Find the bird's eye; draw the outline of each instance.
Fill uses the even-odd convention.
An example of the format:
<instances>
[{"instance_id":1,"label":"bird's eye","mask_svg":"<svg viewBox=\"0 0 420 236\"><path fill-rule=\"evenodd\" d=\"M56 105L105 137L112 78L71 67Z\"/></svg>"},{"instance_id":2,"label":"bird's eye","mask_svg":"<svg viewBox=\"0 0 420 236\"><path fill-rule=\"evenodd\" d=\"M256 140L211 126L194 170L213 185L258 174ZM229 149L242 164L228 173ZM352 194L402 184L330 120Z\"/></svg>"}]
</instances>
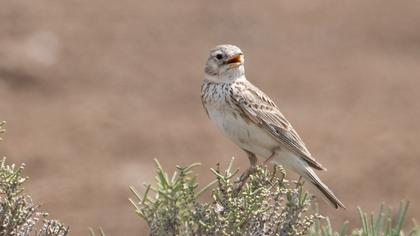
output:
<instances>
[{"instance_id":1,"label":"bird's eye","mask_svg":"<svg viewBox=\"0 0 420 236\"><path fill-rule=\"evenodd\" d=\"M220 60L223 58L223 55L221 54L217 54L216 57L219 61Z\"/></svg>"}]
</instances>

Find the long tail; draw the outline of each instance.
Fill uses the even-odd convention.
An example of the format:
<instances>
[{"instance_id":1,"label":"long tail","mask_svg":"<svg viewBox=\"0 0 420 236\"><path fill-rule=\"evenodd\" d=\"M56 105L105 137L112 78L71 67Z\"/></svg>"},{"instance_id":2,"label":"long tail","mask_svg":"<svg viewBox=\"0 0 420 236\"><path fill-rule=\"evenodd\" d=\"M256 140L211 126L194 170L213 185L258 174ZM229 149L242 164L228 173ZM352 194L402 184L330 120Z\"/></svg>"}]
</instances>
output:
<instances>
[{"instance_id":1,"label":"long tail","mask_svg":"<svg viewBox=\"0 0 420 236\"><path fill-rule=\"evenodd\" d=\"M346 209L344 205L335 195L319 178L315 173L310 167L306 167L306 173L303 177L311 182L326 198L331 203L333 207L337 208L340 207L344 209Z\"/></svg>"},{"instance_id":2,"label":"long tail","mask_svg":"<svg viewBox=\"0 0 420 236\"><path fill-rule=\"evenodd\" d=\"M273 160L273 162L282 165L286 168L291 169L296 172L309 182L313 184L332 205L332 206L336 208L340 207L345 209L344 205L335 195L320 179L316 174L312 168L303 160L299 157L289 152L278 153Z\"/></svg>"}]
</instances>

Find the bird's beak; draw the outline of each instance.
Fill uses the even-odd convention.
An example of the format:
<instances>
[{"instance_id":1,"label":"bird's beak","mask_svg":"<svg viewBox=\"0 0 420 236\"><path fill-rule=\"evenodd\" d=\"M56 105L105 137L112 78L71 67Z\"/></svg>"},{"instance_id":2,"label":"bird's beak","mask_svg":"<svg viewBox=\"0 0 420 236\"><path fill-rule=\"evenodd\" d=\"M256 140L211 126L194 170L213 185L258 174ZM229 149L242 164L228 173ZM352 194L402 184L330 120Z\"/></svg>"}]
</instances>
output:
<instances>
[{"instance_id":1,"label":"bird's beak","mask_svg":"<svg viewBox=\"0 0 420 236\"><path fill-rule=\"evenodd\" d=\"M240 64L242 63L242 59L241 58L242 54L236 54L227 61L226 60L226 64L234 64L238 63Z\"/></svg>"}]
</instances>

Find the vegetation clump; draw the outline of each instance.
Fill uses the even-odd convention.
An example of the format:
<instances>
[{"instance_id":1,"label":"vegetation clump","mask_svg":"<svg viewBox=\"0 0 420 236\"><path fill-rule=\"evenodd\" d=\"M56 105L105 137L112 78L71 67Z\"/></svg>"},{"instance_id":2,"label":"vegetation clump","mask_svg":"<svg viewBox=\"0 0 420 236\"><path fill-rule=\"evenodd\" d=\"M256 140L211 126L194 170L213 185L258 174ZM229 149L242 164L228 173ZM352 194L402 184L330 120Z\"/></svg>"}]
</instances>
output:
<instances>
[{"instance_id":1,"label":"vegetation clump","mask_svg":"<svg viewBox=\"0 0 420 236\"><path fill-rule=\"evenodd\" d=\"M14 164L10 165L6 164L6 160L4 157L0 162L0 236L27 236L31 235L40 236L65 236L68 232L68 228L58 221L49 219L47 218L48 214L40 211L40 205L34 203L30 195L26 194L24 191L23 185L28 178L23 176L24 164L17 167ZM0 122L0 134L5 132L5 122ZM40 224L39 230L36 226Z\"/></svg>"},{"instance_id":2,"label":"vegetation clump","mask_svg":"<svg viewBox=\"0 0 420 236\"><path fill-rule=\"evenodd\" d=\"M185 167L177 166L177 169L171 177L164 171L159 162L155 160L157 168L156 184L152 186L147 184L142 197L135 188L131 187L134 197L131 201L137 214L148 223L151 235L250 235L295 236L299 235L322 236L420 236L420 227L414 222L414 227L405 234L403 231L405 219L409 203L405 201L401 202L400 208L395 221L390 209L386 210L383 203L377 216L365 213L359 207L358 212L362 224L360 228L348 230L348 222L344 223L339 232L334 231L329 218L317 214L315 198L303 190L303 183L300 179L296 181L287 180L284 169L280 166L276 166L271 170L266 167L258 166L255 172L251 174L248 181L242 188L238 190L235 178L238 171L232 171L232 161L227 169L222 171L218 165L216 169L211 169L215 177L214 181L199 191L198 186L193 170L198 164ZM211 191L211 202L202 202L197 199L206 189Z\"/></svg>"},{"instance_id":3,"label":"vegetation clump","mask_svg":"<svg viewBox=\"0 0 420 236\"><path fill-rule=\"evenodd\" d=\"M197 191L198 184L192 170L197 164L186 167L177 167L177 171L169 178L168 174L164 171L157 160L157 186L146 185L146 193L141 197L134 188L130 188L136 197L130 200L135 207L138 215L145 219L149 226L152 235L304 235L317 219L322 217L317 214L308 212L312 201L308 194L302 190L303 181L290 181L286 179L284 170L280 167L276 166L273 171L269 171L267 167L257 167L256 172L249 176L249 180L239 191L235 181L236 171L232 171L232 162L224 172L218 167L212 171L216 179L202 190ZM204 203L197 200L199 195L213 186L211 192L212 202ZM150 191L154 192L155 196L150 196Z\"/></svg>"}]
</instances>

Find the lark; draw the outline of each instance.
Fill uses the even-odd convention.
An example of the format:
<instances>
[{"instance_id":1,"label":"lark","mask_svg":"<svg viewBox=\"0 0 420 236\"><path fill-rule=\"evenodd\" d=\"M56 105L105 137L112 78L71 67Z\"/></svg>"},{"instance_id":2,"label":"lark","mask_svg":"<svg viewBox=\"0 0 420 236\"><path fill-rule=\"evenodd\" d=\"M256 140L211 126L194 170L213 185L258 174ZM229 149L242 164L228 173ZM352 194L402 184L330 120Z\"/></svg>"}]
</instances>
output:
<instances>
[{"instance_id":1,"label":"lark","mask_svg":"<svg viewBox=\"0 0 420 236\"><path fill-rule=\"evenodd\" d=\"M328 187L323 183L314 170L326 170L311 154L298 134L273 101L263 92L246 79L244 65L244 55L238 47L233 45L220 45L212 49L204 69L204 79L201 89L201 97L203 105L210 119L219 130L247 153L251 166L241 177L241 181L245 181L250 172L255 169L258 162L257 156L264 159L264 165L271 162L282 166L297 173L318 189L335 208L345 207Z\"/></svg>"}]
</instances>

